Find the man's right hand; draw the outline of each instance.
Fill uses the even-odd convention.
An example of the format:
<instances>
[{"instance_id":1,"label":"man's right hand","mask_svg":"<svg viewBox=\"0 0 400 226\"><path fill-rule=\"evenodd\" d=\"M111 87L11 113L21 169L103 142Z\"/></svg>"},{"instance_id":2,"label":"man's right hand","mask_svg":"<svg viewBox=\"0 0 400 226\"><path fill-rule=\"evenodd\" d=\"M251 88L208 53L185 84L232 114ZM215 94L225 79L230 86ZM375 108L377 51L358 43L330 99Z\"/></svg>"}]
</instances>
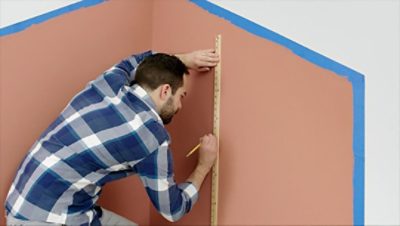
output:
<instances>
[{"instance_id":1,"label":"man's right hand","mask_svg":"<svg viewBox=\"0 0 400 226\"><path fill-rule=\"evenodd\" d=\"M195 169L187 180L188 181L193 183L198 190L199 190L206 176L209 172L214 164L218 155L218 144L216 136L215 136L211 134L208 134L200 138L200 147L197 167Z\"/></svg>"},{"instance_id":2,"label":"man's right hand","mask_svg":"<svg viewBox=\"0 0 400 226\"><path fill-rule=\"evenodd\" d=\"M215 136L211 134L208 134L200 138L200 145L198 161L198 167L201 167L210 170L214 164L217 157L218 151L218 147L217 140L216 136Z\"/></svg>"}]
</instances>

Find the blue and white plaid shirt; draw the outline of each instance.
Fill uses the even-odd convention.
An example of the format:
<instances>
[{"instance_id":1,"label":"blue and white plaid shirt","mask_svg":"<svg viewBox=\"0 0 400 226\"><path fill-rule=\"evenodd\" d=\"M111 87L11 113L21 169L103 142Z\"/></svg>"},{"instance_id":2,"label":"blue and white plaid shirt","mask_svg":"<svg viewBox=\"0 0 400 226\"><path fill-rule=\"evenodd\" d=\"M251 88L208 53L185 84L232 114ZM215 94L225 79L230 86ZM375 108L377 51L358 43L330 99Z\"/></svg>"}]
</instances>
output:
<instances>
[{"instance_id":1,"label":"blue and white plaid shirt","mask_svg":"<svg viewBox=\"0 0 400 226\"><path fill-rule=\"evenodd\" d=\"M198 192L194 184L188 183L176 184L174 180L172 155L169 149L170 137L155 109L155 104L143 88L137 85L129 86L130 81L134 80L135 68L146 56L151 55L151 50L147 52L129 57L107 71L95 80L90 82L85 89L76 95L58 117L40 137L32 147L22 162L6 199L6 212L17 218L34 221L51 222L70 225L100 225L101 209L96 205L101 189L106 183L135 174L139 175L154 206L168 221L175 221L179 219L192 208L198 197Z\"/></svg>"}]
</instances>

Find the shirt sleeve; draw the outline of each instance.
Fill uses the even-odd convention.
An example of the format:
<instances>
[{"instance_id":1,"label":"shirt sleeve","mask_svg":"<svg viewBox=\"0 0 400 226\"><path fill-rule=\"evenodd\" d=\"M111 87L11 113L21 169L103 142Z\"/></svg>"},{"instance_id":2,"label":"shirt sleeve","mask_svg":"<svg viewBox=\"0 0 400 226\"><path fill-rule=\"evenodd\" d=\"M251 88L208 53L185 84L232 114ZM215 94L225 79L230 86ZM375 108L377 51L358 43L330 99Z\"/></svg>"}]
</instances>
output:
<instances>
[{"instance_id":1,"label":"shirt sleeve","mask_svg":"<svg viewBox=\"0 0 400 226\"><path fill-rule=\"evenodd\" d=\"M98 91L102 92L105 96L109 96L113 97L117 95L121 88L125 85L129 85L134 79L137 66L147 57L154 54L151 50L145 52L129 56L106 71L96 79L87 85L93 85Z\"/></svg>"},{"instance_id":2,"label":"shirt sleeve","mask_svg":"<svg viewBox=\"0 0 400 226\"><path fill-rule=\"evenodd\" d=\"M178 220L192 209L198 198L198 192L196 188L192 183L188 182L176 184L174 180L173 167L173 162L171 152L168 147L168 142L166 141L160 145L158 149L152 153L139 163L135 165L135 167L145 187L147 193L150 198L152 203L161 215L169 221L174 222Z\"/></svg>"}]
</instances>

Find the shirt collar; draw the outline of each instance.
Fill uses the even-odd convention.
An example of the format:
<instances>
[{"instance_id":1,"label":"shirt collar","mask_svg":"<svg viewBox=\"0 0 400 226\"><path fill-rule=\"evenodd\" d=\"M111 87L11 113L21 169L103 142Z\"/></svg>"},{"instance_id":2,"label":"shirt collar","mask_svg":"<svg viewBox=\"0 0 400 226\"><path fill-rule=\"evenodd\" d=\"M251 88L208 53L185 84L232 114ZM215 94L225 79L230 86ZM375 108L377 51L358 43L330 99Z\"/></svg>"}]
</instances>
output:
<instances>
[{"instance_id":1,"label":"shirt collar","mask_svg":"<svg viewBox=\"0 0 400 226\"><path fill-rule=\"evenodd\" d=\"M150 96L147 92L147 91L137 84L135 84L130 87L127 87L128 92L129 92L138 97L146 103L152 111L157 117L158 121L162 123L162 120L156 110L156 106L154 102Z\"/></svg>"}]
</instances>

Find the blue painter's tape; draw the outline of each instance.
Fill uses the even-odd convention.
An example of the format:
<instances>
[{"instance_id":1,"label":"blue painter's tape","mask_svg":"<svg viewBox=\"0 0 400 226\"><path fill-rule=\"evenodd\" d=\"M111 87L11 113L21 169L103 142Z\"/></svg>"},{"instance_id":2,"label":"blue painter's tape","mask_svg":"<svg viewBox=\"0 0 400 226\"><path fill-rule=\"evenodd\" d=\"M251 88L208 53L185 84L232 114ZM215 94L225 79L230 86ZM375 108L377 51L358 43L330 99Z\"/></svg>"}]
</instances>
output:
<instances>
[{"instance_id":1,"label":"blue painter's tape","mask_svg":"<svg viewBox=\"0 0 400 226\"><path fill-rule=\"evenodd\" d=\"M353 151L354 159L353 182L353 221L354 225L360 226L364 225L364 175L365 171L364 164L365 160L364 155L364 133L365 129L364 124L364 119L365 111L364 107L365 89L364 76L358 72L351 69L322 55L303 46L251 21L214 4L205 0L190 0L191 2L213 14L220 17L245 30L253 34L274 42L289 49L295 54L306 60L346 78L351 82L353 91Z\"/></svg>"},{"instance_id":2,"label":"blue painter's tape","mask_svg":"<svg viewBox=\"0 0 400 226\"><path fill-rule=\"evenodd\" d=\"M63 7L49 12L35 17L15 24L5 27L0 29L0 36L3 36L12 34L24 30L34 24L38 24L46 21L53 18L61 15L81 8L95 5L103 2L106 0L82 0L82 1Z\"/></svg>"},{"instance_id":3,"label":"blue painter's tape","mask_svg":"<svg viewBox=\"0 0 400 226\"><path fill-rule=\"evenodd\" d=\"M365 129L364 122L364 114L365 108L364 104L365 92L365 84L364 77L360 77L351 75L349 77L353 87L353 116L354 120L353 125L353 145L354 163L353 186L353 211L354 225L364 225L364 189L365 185L364 180L365 173L364 156L365 145L364 140L365 139L364 134Z\"/></svg>"}]
</instances>

